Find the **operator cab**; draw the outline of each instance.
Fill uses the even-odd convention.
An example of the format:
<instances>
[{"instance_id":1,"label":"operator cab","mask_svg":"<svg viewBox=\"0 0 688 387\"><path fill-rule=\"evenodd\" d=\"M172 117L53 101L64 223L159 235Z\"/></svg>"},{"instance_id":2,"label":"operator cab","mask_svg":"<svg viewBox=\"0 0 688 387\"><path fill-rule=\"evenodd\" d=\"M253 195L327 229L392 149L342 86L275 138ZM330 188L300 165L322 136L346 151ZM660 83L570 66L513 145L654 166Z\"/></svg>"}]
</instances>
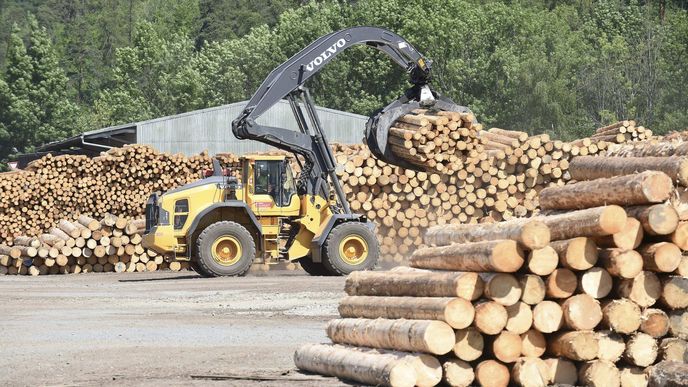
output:
<instances>
[{"instance_id":1,"label":"operator cab","mask_svg":"<svg viewBox=\"0 0 688 387\"><path fill-rule=\"evenodd\" d=\"M299 216L300 203L296 189L296 183L289 158L285 156L255 155L242 156L242 179L245 183L247 203L257 216Z\"/></svg>"}]
</instances>

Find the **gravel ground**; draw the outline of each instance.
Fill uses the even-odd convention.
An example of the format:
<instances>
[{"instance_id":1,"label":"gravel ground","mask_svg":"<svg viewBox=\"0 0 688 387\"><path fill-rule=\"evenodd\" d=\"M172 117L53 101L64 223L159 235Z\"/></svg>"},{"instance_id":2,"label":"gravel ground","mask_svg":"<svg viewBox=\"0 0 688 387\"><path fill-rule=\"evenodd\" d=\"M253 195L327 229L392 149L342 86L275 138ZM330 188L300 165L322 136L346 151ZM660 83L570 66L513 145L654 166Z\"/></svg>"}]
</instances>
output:
<instances>
[{"instance_id":1,"label":"gravel ground","mask_svg":"<svg viewBox=\"0 0 688 387\"><path fill-rule=\"evenodd\" d=\"M0 385L184 385L329 386L342 385L335 379L301 374L295 370L292 360L293 351L302 343L327 341L324 329L325 321L336 316L338 300L344 295L342 277L310 277L300 272L270 271L269 275L210 279L201 278L192 272L100 274L28 277L0 276L0 293L3 297L0 312L4 333L0 339L0 357L3 363Z\"/></svg>"}]
</instances>

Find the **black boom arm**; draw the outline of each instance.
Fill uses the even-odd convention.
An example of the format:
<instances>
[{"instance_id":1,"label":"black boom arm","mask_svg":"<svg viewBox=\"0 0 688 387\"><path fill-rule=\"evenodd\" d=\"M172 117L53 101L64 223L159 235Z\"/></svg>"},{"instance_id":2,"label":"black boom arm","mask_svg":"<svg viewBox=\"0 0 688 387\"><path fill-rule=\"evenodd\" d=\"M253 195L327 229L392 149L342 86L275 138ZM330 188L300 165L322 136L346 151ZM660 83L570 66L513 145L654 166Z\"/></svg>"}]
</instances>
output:
<instances>
[{"instance_id":1,"label":"black boom arm","mask_svg":"<svg viewBox=\"0 0 688 387\"><path fill-rule=\"evenodd\" d=\"M335 173L336 162L323 131L308 90L303 87L304 83L344 50L356 44L365 44L380 50L388 55L409 73L414 92L419 99L429 96L422 95L430 78L431 63L419 53L406 40L394 33L384 29L373 27L353 27L329 34L319 38L276 68L269 74L250 100L242 113L232 124L233 133L239 139L249 139L259 141L296 154L303 156L306 162L299 184L307 193L321 195L327 199L329 195L328 175L336 192L341 209L346 213L350 213L349 207ZM299 132L277 127L259 125L255 121L271 107L286 97L290 103L300 130Z\"/></svg>"}]
</instances>

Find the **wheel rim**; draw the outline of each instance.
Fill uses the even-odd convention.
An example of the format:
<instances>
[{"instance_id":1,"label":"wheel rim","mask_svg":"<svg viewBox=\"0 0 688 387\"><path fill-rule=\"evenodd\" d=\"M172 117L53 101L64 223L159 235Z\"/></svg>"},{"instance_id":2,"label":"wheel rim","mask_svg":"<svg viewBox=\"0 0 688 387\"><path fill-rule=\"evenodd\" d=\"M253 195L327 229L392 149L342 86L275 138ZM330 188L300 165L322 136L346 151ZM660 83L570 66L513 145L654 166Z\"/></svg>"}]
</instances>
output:
<instances>
[{"instance_id":1,"label":"wheel rim","mask_svg":"<svg viewBox=\"0 0 688 387\"><path fill-rule=\"evenodd\" d=\"M239 261L242 255L242 249L241 244L234 236L222 236L216 239L211 248L211 253L214 261L223 266L230 266Z\"/></svg>"},{"instance_id":2,"label":"wheel rim","mask_svg":"<svg viewBox=\"0 0 688 387\"><path fill-rule=\"evenodd\" d=\"M357 235L351 235L344 238L341 242L339 248L340 257L341 257L343 261L350 265L358 265L365 261L368 256L368 251L369 251L367 242L361 237Z\"/></svg>"}]
</instances>

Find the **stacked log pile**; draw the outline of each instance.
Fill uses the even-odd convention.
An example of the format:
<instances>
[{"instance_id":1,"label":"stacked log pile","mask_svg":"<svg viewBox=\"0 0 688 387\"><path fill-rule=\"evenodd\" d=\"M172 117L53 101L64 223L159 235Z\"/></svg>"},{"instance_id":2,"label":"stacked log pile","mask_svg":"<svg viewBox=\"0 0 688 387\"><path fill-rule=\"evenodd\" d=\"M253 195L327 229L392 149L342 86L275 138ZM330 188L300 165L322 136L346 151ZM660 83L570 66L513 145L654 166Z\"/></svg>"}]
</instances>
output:
<instances>
[{"instance_id":1,"label":"stacked log pile","mask_svg":"<svg viewBox=\"0 0 688 387\"><path fill-rule=\"evenodd\" d=\"M97 157L67 155L54 157L49 155L33 162L23 171L0 174L0 241L9 242L12 238L22 235L37 235L46 232L63 218L74 222L80 214L100 218L109 212L130 218L139 217L143 214L146 200L155 191L162 192L199 179L202 171L213 168L211 158L206 154L189 157L160 153L147 146L136 145L113 149ZM228 154L217 155L224 167L238 168L238 157Z\"/></svg>"},{"instance_id":2,"label":"stacked log pile","mask_svg":"<svg viewBox=\"0 0 688 387\"><path fill-rule=\"evenodd\" d=\"M681 236L687 232L672 207L666 204L682 169L630 173L613 163L605 165L605 158L598 157L595 173L585 174L591 160L573 161L569 171L579 177L576 183L545 188L540 193L540 205L548 210L534 217L477 225L452 224L427 228L424 239L427 246L413 252L409 267L398 267L386 272L354 272L346 279L346 296L339 304L340 317L327 323L327 334L333 344L306 345L296 350L294 360L299 369L375 385L410 386L431 386L443 382L452 386L482 385L487 386L545 386L549 384L604 386L645 386L653 366L662 360L688 362L688 273L682 252L688 248ZM346 370L340 369L341 359L347 359Z\"/></svg>"},{"instance_id":3,"label":"stacked log pile","mask_svg":"<svg viewBox=\"0 0 688 387\"><path fill-rule=\"evenodd\" d=\"M600 154L615 143L615 139L588 138L568 143L552 139L547 135L530 136L526 133L495 128L483 131L480 124L475 123L473 115L441 111L416 110L400 119L390 130L390 145L394 154L415 165L420 170L412 170L390 165L374 158L365 146L335 146L338 162L342 167L338 172L353 211L363 213L378 224L378 232L382 246L382 259L402 263L416 247L422 244L421 231L431 226L457 223L466 224L488 223L533 215L539 211L538 192L549 186L561 186L570 181L569 164L574 157ZM626 133L639 131L633 122L624 121L598 130L601 134L613 130L622 130ZM447 148L440 144L451 144Z\"/></svg>"},{"instance_id":4,"label":"stacked log pile","mask_svg":"<svg viewBox=\"0 0 688 387\"><path fill-rule=\"evenodd\" d=\"M177 271L189 268L188 263L167 259L150 249L145 248L141 245L145 222L141 219L130 220L107 213L100 221L83 214L74 222L63 219L48 231L35 237L23 236L14 237L10 245L0 244L0 275L33 275L103 272L147 272L167 269Z\"/></svg>"}]
</instances>

